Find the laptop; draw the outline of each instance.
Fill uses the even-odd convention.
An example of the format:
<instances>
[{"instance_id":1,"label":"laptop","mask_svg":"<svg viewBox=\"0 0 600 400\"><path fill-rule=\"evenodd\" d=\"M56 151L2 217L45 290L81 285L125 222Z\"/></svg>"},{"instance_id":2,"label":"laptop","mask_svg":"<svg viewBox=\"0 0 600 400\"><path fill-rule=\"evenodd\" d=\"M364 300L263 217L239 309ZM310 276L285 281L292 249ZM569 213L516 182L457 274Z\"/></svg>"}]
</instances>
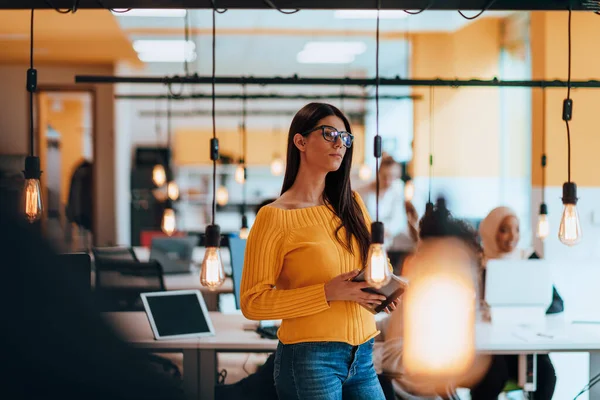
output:
<instances>
[{"instance_id":1,"label":"laptop","mask_svg":"<svg viewBox=\"0 0 600 400\"><path fill-rule=\"evenodd\" d=\"M551 269L551 264L543 260L489 260L486 268L485 291L485 299L490 306L513 307L540 307L547 308L552 301L553 283Z\"/></svg>"},{"instance_id":2,"label":"laptop","mask_svg":"<svg viewBox=\"0 0 600 400\"><path fill-rule=\"evenodd\" d=\"M181 291L167 291L146 293L142 293L141 297L144 307L147 316L156 340L161 340L190 338L208 336L214 336L214 329L200 290L183 290Z\"/></svg>"},{"instance_id":3,"label":"laptop","mask_svg":"<svg viewBox=\"0 0 600 400\"><path fill-rule=\"evenodd\" d=\"M193 251L199 239L194 236L186 236L184 237L156 237L152 239L149 259L158 261L163 269L163 274L174 274L189 273L193 268L192 257Z\"/></svg>"}]
</instances>

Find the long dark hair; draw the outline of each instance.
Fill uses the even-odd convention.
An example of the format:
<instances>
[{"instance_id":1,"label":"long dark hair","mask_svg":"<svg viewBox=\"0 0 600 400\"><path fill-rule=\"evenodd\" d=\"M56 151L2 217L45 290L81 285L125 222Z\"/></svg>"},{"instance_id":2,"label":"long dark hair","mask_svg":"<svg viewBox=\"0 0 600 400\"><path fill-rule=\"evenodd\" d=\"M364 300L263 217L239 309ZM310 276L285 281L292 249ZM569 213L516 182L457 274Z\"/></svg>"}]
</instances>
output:
<instances>
[{"instance_id":1,"label":"long dark hair","mask_svg":"<svg viewBox=\"0 0 600 400\"><path fill-rule=\"evenodd\" d=\"M346 151L340 167L337 171L329 172L326 176L323 198L327 205L331 207L342 222L336 231L336 238L348 251L353 252L351 244L353 235L358 242L362 262L366 262L370 241L370 235L361 208L353 196L351 187L350 178L353 151L353 147L349 147ZM317 126L318 122L325 117L332 116L338 117L343 121L346 131L351 132L350 124L347 118L338 108L326 103L309 103L297 112L292 121L288 135L287 158L286 169L281 194L289 190L295 181L300 167L300 153L293 140L295 134L305 132ZM338 233L345 227L346 237L342 239Z\"/></svg>"}]
</instances>

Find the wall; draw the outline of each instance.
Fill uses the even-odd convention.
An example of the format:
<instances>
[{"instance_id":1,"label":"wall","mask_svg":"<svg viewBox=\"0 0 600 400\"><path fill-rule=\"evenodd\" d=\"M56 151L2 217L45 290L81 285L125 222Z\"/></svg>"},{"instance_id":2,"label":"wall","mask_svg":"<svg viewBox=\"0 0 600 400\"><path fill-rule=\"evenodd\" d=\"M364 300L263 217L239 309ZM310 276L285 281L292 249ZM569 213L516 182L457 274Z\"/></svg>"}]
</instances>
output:
<instances>
[{"instance_id":1,"label":"wall","mask_svg":"<svg viewBox=\"0 0 600 400\"><path fill-rule=\"evenodd\" d=\"M113 96L114 90L111 85L97 85L95 89L96 93L94 115L96 161L95 162L95 194L96 208L95 213L96 229L95 244L104 244L115 241L115 190L114 186L115 170L114 125L114 103ZM2 92L0 99L0 154L24 154L28 152L28 94L25 89L26 71L28 66L24 64L1 64L0 69L0 85ZM101 66L75 65L64 67L49 65L41 65L36 67L38 71L38 85L74 86L74 76L78 74L98 74L111 75L115 72L112 65Z\"/></svg>"}]
</instances>

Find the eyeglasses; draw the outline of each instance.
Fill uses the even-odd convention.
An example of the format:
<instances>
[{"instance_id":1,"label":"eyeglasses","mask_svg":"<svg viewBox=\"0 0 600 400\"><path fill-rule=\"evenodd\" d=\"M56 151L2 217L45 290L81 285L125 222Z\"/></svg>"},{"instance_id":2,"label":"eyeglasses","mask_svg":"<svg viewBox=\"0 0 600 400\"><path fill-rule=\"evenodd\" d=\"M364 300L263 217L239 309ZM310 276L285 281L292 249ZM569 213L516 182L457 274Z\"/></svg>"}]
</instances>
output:
<instances>
[{"instance_id":1,"label":"eyeglasses","mask_svg":"<svg viewBox=\"0 0 600 400\"><path fill-rule=\"evenodd\" d=\"M349 148L352 146L353 141L354 137L351 133L344 131L338 131L335 127L324 125L322 125L311 129L301 134L302 136L306 136L311 133L317 130L321 130L324 139L329 142L336 142L339 137L344 147Z\"/></svg>"}]
</instances>

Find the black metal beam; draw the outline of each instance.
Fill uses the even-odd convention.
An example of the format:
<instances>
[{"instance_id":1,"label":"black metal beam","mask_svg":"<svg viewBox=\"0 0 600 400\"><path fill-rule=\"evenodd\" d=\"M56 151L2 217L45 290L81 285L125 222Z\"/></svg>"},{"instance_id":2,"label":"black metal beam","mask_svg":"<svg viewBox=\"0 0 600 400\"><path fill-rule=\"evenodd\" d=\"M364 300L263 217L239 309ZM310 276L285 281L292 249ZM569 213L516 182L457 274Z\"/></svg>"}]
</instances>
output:
<instances>
[{"instance_id":1,"label":"black metal beam","mask_svg":"<svg viewBox=\"0 0 600 400\"><path fill-rule=\"evenodd\" d=\"M248 110L246 115L251 116L276 117L279 116L292 116L296 114L298 110ZM178 117L189 118L201 116L212 116L212 110L175 110L170 113L174 117ZM141 117L167 117L167 111L143 110L138 113ZM230 117L241 117L241 110L216 110L215 112L217 116ZM353 120L364 118L365 114L364 112L345 112L346 116Z\"/></svg>"},{"instance_id":2,"label":"black metal beam","mask_svg":"<svg viewBox=\"0 0 600 400\"><path fill-rule=\"evenodd\" d=\"M356 100L374 100L376 96L370 95L340 94L330 94L326 95L318 94L313 95L307 94L284 94L271 93L267 94L251 94L245 96L241 94L218 94L214 96L218 99L231 99L266 100L322 100L333 99ZM156 94L116 94L114 98L120 100L161 100L170 98L174 100L203 99L211 99L211 95L203 93L195 93L193 94L178 95ZM379 95L380 100L418 100L422 99L422 95L386 95Z\"/></svg>"},{"instance_id":3,"label":"black metal beam","mask_svg":"<svg viewBox=\"0 0 600 400\"><path fill-rule=\"evenodd\" d=\"M468 80L462 79L443 79L439 78L429 79L403 79L399 77L393 78L380 78L379 86L423 86L446 87L520 87L541 88L566 87L568 82L560 80L523 80L519 81L494 79L488 80L472 79ZM216 78L216 84L237 85L291 85L300 86L304 85L317 86L329 85L338 86L359 86L363 87L375 85L376 81L372 78L301 78L297 76L287 77L241 77L224 76ZM212 78L198 75L189 76L153 77L76 75L75 83L100 84L131 83L136 84L163 84L167 85L188 84L208 84L212 83ZM572 88L600 88L600 80L593 80L581 81L571 81Z\"/></svg>"},{"instance_id":4,"label":"black metal beam","mask_svg":"<svg viewBox=\"0 0 600 400\"><path fill-rule=\"evenodd\" d=\"M591 0L498 0L491 2L487 0L381 0L381 9L399 9L418 10L422 9L441 10L480 10L486 7L491 10L567 10L570 4L574 10L590 9L591 5L598 4ZM52 8L71 9L76 2L78 9L101 8L173 8L206 9L212 8L212 2L208 0L58 0L0 0L0 9L9 9ZM376 7L376 2L366 2L362 0L272 0L271 3L282 9L372 9ZM219 8L234 9L268 9L272 7L263 0L216 0L216 4Z\"/></svg>"}]
</instances>

